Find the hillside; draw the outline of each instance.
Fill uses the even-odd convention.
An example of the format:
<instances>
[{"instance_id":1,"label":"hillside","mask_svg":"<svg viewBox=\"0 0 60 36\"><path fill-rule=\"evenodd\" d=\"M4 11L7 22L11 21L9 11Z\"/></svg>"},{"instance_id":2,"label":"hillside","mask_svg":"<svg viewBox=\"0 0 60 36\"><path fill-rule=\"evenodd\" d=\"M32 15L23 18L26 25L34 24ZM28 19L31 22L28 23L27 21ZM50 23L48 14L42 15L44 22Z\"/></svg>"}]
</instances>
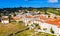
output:
<instances>
[{"instance_id":1,"label":"hillside","mask_svg":"<svg viewBox=\"0 0 60 36\"><path fill-rule=\"evenodd\" d=\"M27 11L25 10L31 11L35 10L36 11L40 11L45 13L46 12L54 13L55 14L60 15L60 8L51 8L47 7L37 8L28 7L30 8L23 7L20 7L16 8L6 8L0 9L0 13L3 13L5 15L6 14L10 14L15 12L19 12L19 10L22 10ZM57 11L57 9L58 9L58 10Z\"/></svg>"}]
</instances>

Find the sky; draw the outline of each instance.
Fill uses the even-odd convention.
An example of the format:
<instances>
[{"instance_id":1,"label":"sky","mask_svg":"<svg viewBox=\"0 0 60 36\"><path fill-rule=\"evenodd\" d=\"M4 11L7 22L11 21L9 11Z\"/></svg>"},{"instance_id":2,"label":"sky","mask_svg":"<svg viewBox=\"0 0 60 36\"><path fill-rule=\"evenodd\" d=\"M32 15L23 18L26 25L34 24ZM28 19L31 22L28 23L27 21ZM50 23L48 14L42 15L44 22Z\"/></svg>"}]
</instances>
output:
<instances>
[{"instance_id":1,"label":"sky","mask_svg":"<svg viewBox=\"0 0 60 36\"><path fill-rule=\"evenodd\" d=\"M60 8L60 0L0 0L0 8L7 8L20 7L53 7Z\"/></svg>"}]
</instances>

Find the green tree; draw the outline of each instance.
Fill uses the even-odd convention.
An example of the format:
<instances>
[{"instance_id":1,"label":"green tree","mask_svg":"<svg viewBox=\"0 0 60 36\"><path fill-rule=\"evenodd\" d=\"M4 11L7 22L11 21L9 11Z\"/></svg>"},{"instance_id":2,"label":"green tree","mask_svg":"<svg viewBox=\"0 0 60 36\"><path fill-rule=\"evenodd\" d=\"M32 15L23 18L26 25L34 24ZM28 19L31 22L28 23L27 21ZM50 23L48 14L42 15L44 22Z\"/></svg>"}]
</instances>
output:
<instances>
[{"instance_id":1,"label":"green tree","mask_svg":"<svg viewBox=\"0 0 60 36\"><path fill-rule=\"evenodd\" d=\"M54 34L54 32L52 28L51 27L50 32Z\"/></svg>"},{"instance_id":2,"label":"green tree","mask_svg":"<svg viewBox=\"0 0 60 36\"><path fill-rule=\"evenodd\" d=\"M1 21L2 15L0 11L0 23Z\"/></svg>"},{"instance_id":3,"label":"green tree","mask_svg":"<svg viewBox=\"0 0 60 36\"><path fill-rule=\"evenodd\" d=\"M50 15L48 15L48 18L50 18Z\"/></svg>"},{"instance_id":4,"label":"green tree","mask_svg":"<svg viewBox=\"0 0 60 36\"><path fill-rule=\"evenodd\" d=\"M8 16L9 20L9 23L11 23L11 15Z\"/></svg>"},{"instance_id":5,"label":"green tree","mask_svg":"<svg viewBox=\"0 0 60 36\"><path fill-rule=\"evenodd\" d=\"M46 15L47 13L47 8L44 8L44 11Z\"/></svg>"},{"instance_id":6,"label":"green tree","mask_svg":"<svg viewBox=\"0 0 60 36\"><path fill-rule=\"evenodd\" d=\"M15 16L16 16L15 12L14 15Z\"/></svg>"},{"instance_id":7,"label":"green tree","mask_svg":"<svg viewBox=\"0 0 60 36\"><path fill-rule=\"evenodd\" d=\"M56 19L58 17L55 16L54 18Z\"/></svg>"}]
</instances>

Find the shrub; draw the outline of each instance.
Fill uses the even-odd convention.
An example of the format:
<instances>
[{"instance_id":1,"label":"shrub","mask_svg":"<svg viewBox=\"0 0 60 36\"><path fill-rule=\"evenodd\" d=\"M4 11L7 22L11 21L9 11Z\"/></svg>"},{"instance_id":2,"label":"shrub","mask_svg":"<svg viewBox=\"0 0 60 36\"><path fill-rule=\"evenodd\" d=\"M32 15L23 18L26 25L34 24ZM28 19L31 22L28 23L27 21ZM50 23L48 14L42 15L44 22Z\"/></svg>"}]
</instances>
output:
<instances>
[{"instance_id":1,"label":"shrub","mask_svg":"<svg viewBox=\"0 0 60 36\"><path fill-rule=\"evenodd\" d=\"M40 25L36 23L32 23L36 25L34 26L38 26Z\"/></svg>"},{"instance_id":2,"label":"shrub","mask_svg":"<svg viewBox=\"0 0 60 36\"><path fill-rule=\"evenodd\" d=\"M47 30L47 28L43 28L43 30Z\"/></svg>"},{"instance_id":3,"label":"shrub","mask_svg":"<svg viewBox=\"0 0 60 36\"><path fill-rule=\"evenodd\" d=\"M51 27L50 32L54 34L54 32L52 28Z\"/></svg>"},{"instance_id":4,"label":"shrub","mask_svg":"<svg viewBox=\"0 0 60 36\"><path fill-rule=\"evenodd\" d=\"M48 15L48 18L50 18L50 15Z\"/></svg>"},{"instance_id":5,"label":"shrub","mask_svg":"<svg viewBox=\"0 0 60 36\"><path fill-rule=\"evenodd\" d=\"M23 23L23 21L19 21L19 23Z\"/></svg>"},{"instance_id":6,"label":"shrub","mask_svg":"<svg viewBox=\"0 0 60 36\"><path fill-rule=\"evenodd\" d=\"M10 22L17 22L14 20L12 21Z\"/></svg>"},{"instance_id":7,"label":"shrub","mask_svg":"<svg viewBox=\"0 0 60 36\"><path fill-rule=\"evenodd\" d=\"M53 17L56 19L58 17Z\"/></svg>"}]
</instances>

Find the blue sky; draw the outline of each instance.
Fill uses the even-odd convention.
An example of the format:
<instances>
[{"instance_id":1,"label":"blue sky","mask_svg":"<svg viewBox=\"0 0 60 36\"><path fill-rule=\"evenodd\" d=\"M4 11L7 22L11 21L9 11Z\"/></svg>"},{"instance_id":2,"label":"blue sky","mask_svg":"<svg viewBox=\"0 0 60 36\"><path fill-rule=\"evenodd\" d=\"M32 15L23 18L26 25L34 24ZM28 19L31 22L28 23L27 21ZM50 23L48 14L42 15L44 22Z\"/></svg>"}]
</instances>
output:
<instances>
[{"instance_id":1,"label":"blue sky","mask_svg":"<svg viewBox=\"0 0 60 36\"><path fill-rule=\"evenodd\" d=\"M0 0L0 8L5 8L9 7L7 8L11 7L9 8L14 7L21 7L19 6L26 7L59 7L60 9L60 0Z\"/></svg>"}]
</instances>

